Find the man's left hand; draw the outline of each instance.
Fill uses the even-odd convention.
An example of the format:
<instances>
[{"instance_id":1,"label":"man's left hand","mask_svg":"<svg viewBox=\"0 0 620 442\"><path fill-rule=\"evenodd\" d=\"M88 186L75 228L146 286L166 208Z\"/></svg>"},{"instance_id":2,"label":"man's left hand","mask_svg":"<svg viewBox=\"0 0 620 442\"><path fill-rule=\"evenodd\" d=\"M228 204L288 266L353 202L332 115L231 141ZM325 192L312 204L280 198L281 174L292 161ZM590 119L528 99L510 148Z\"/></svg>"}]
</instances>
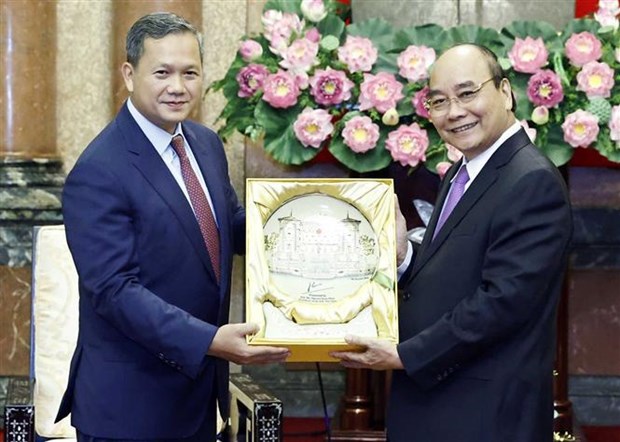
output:
<instances>
[{"instance_id":1,"label":"man's left hand","mask_svg":"<svg viewBox=\"0 0 620 442\"><path fill-rule=\"evenodd\" d=\"M330 352L331 356L340 360L341 364L348 368L363 368L376 370L403 369L403 365L397 351L396 344L381 339L347 335L344 340L349 344L363 348L361 351L344 351Z\"/></svg>"}]
</instances>

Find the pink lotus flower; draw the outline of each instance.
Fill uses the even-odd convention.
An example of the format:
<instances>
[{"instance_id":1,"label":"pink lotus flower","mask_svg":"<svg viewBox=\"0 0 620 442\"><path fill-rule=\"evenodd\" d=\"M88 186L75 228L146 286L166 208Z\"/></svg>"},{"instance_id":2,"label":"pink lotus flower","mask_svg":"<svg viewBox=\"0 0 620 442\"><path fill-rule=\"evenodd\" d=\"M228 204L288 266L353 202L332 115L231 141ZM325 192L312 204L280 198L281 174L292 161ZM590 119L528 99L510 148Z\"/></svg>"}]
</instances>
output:
<instances>
[{"instance_id":1,"label":"pink lotus flower","mask_svg":"<svg viewBox=\"0 0 620 442\"><path fill-rule=\"evenodd\" d=\"M548 60L548 52L542 38L534 39L530 37L526 37L525 39L516 38L513 46L508 55L508 57L515 71L526 73L534 73L545 65Z\"/></svg>"},{"instance_id":2,"label":"pink lotus flower","mask_svg":"<svg viewBox=\"0 0 620 442\"><path fill-rule=\"evenodd\" d=\"M323 1L324 0L302 0L300 7L301 11L305 18L312 22L318 22L324 19L327 15L327 10Z\"/></svg>"},{"instance_id":3,"label":"pink lotus flower","mask_svg":"<svg viewBox=\"0 0 620 442\"><path fill-rule=\"evenodd\" d=\"M260 57L263 53L262 47L259 43L254 40L246 40L242 42L240 46L239 53L244 61L250 62Z\"/></svg>"},{"instance_id":4,"label":"pink lotus flower","mask_svg":"<svg viewBox=\"0 0 620 442\"><path fill-rule=\"evenodd\" d=\"M262 87L264 80L269 74L269 72L266 67L260 64L250 64L240 69L236 77L237 82L239 86L238 96L242 98L246 98L254 95Z\"/></svg>"},{"instance_id":5,"label":"pink lotus flower","mask_svg":"<svg viewBox=\"0 0 620 442\"><path fill-rule=\"evenodd\" d=\"M378 56L377 50L370 39L363 37L357 37L348 35L344 45L338 49L338 57L340 61L346 64L349 71L352 72L367 72L371 70L373 65L376 61Z\"/></svg>"},{"instance_id":6,"label":"pink lotus flower","mask_svg":"<svg viewBox=\"0 0 620 442\"><path fill-rule=\"evenodd\" d=\"M330 135L334 129L331 121L332 117L325 109L314 109L306 108L297 118L293 125L293 130L296 137L304 147L310 147L318 148Z\"/></svg>"},{"instance_id":7,"label":"pink lotus flower","mask_svg":"<svg viewBox=\"0 0 620 442\"><path fill-rule=\"evenodd\" d=\"M355 116L345 123L342 135L344 142L351 150L357 153L364 153L374 148L379 138L379 126L372 122L371 118L364 116Z\"/></svg>"},{"instance_id":8,"label":"pink lotus flower","mask_svg":"<svg viewBox=\"0 0 620 442\"><path fill-rule=\"evenodd\" d=\"M399 74L403 77L412 82L416 82L428 78L428 70L429 68L435 60L436 56L434 49L423 46L411 45L398 55L397 63L399 67Z\"/></svg>"},{"instance_id":9,"label":"pink lotus flower","mask_svg":"<svg viewBox=\"0 0 620 442\"><path fill-rule=\"evenodd\" d=\"M287 72L280 70L277 73L268 75L264 80L263 85L264 94L262 98L274 108L287 108L296 104L300 91L295 78Z\"/></svg>"},{"instance_id":10,"label":"pink lotus flower","mask_svg":"<svg viewBox=\"0 0 620 442\"><path fill-rule=\"evenodd\" d=\"M575 66L580 67L590 62L600 59L602 52L602 44L594 35L588 32L582 32L577 34L573 34L565 43L565 53L570 62Z\"/></svg>"},{"instance_id":11,"label":"pink lotus flower","mask_svg":"<svg viewBox=\"0 0 620 442\"><path fill-rule=\"evenodd\" d=\"M606 98L610 96L610 92L614 85L614 70L605 63L601 63L593 61L584 65L581 71L577 74L578 90L585 92L588 98L597 97L601 97Z\"/></svg>"},{"instance_id":12,"label":"pink lotus flower","mask_svg":"<svg viewBox=\"0 0 620 442\"><path fill-rule=\"evenodd\" d=\"M463 156L462 152L452 145L445 143L447 155L448 159L452 162L455 162L460 160Z\"/></svg>"},{"instance_id":13,"label":"pink lotus flower","mask_svg":"<svg viewBox=\"0 0 620 442\"><path fill-rule=\"evenodd\" d=\"M564 134L564 140L573 147L586 147L595 141L599 132L598 117L586 111L580 109L568 115L561 127L562 127Z\"/></svg>"},{"instance_id":14,"label":"pink lotus flower","mask_svg":"<svg viewBox=\"0 0 620 442\"><path fill-rule=\"evenodd\" d=\"M560 103L564 97L562 86L559 77L551 70L540 70L531 76L528 82L527 94L530 101L537 106L553 107Z\"/></svg>"},{"instance_id":15,"label":"pink lotus flower","mask_svg":"<svg viewBox=\"0 0 620 442\"><path fill-rule=\"evenodd\" d=\"M359 110L367 110L374 107L378 111L383 113L391 108L395 108L398 101L405 97L402 93L403 85L397 81L394 75L386 72L382 72L376 75L364 73L364 82L361 85L361 90L359 100L360 105Z\"/></svg>"},{"instance_id":16,"label":"pink lotus flower","mask_svg":"<svg viewBox=\"0 0 620 442\"><path fill-rule=\"evenodd\" d=\"M452 163L450 162L439 162L436 166L436 171L441 180L442 179L446 176L445 175L452 165Z\"/></svg>"},{"instance_id":17,"label":"pink lotus flower","mask_svg":"<svg viewBox=\"0 0 620 442\"><path fill-rule=\"evenodd\" d=\"M618 29L620 23L617 17L617 13L615 14L609 10L601 9L593 15L595 19L602 27L609 27L614 29L614 31Z\"/></svg>"},{"instance_id":18,"label":"pink lotus flower","mask_svg":"<svg viewBox=\"0 0 620 442\"><path fill-rule=\"evenodd\" d=\"M549 111L547 107L543 106L537 106L532 112L531 119L534 123L538 125L542 125L547 123L549 119Z\"/></svg>"},{"instance_id":19,"label":"pink lotus flower","mask_svg":"<svg viewBox=\"0 0 620 442\"><path fill-rule=\"evenodd\" d=\"M430 119L430 115L428 111L425 106L425 103L428 98L428 94L430 90L428 86L425 86L424 88L414 94L412 101L414 107L417 115L423 118Z\"/></svg>"},{"instance_id":20,"label":"pink lotus flower","mask_svg":"<svg viewBox=\"0 0 620 442\"><path fill-rule=\"evenodd\" d=\"M264 36L270 43L269 49L278 56L284 52L288 46L290 41L293 37L301 35L305 24L298 15L291 13L284 13L274 10L268 10L263 14L262 19L264 30Z\"/></svg>"},{"instance_id":21,"label":"pink lotus flower","mask_svg":"<svg viewBox=\"0 0 620 442\"><path fill-rule=\"evenodd\" d=\"M318 56L319 44L305 38L301 38L294 41L282 54L282 59L278 65L295 73L302 72L308 72L311 68L319 63Z\"/></svg>"},{"instance_id":22,"label":"pink lotus flower","mask_svg":"<svg viewBox=\"0 0 620 442\"><path fill-rule=\"evenodd\" d=\"M617 16L620 12L618 0L599 0L598 5L598 9L594 16L595 20L599 22L602 27L610 27L614 29L614 30L618 29L619 23Z\"/></svg>"},{"instance_id":23,"label":"pink lotus flower","mask_svg":"<svg viewBox=\"0 0 620 442\"><path fill-rule=\"evenodd\" d=\"M416 122L408 126L404 125L399 127L397 130L390 132L386 141L386 147L390 152L393 159L400 162L404 166L409 166L414 167L426 160L425 153L429 145L429 140L426 131L420 127Z\"/></svg>"},{"instance_id":24,"label":"pink lotus flower","mask_svg":"<svg viewBox=\"0 0 620 442\"><path fill-rule=\"evenodd\" d=\"M532 143L534 143L536 139L537 131L535 128L530 128L526 120L520 120L520 123L523 128L530 139Z\"/></svg>"},{"instance_id":25,"label":"pink lotus flower","mask_svg":"<svg viewBox=\"0 0 620 442\"><path fill-rule=\"evenodd\" d=\"M324 70L316 70L314 74L309 80L310 88L310 94L314 97L316 102L321 105L327 106L339 104L351 98L351 90L354 86L353 82L349 80L343 71L334 70L329 67Z\"/></svg>"},{"instance_id":26,"label":"pink lotus flower","mask_svg":"<svg viewBox=\"0 0 620 442\"><path fill-rule=\"evenodd\" d=\"M618 0L599 0L598 3L599 11L604 10L614 14L620 14L620 9Z\"/></svg>"},{"instance_id":27,"label":"pink lotus flower","mask_svg":"<svg viewBox=\"0 0 620 442\"><path fill-rule=\"evenodd\" d=\"M599 0L598 5L598 11L594 15L595 20L599 22L602 27L611 27L615 30L617 30L619 26L619 22L617 18L618 14L620 14L620 6L618 0Z\"/></svg>"},{"instance_id":28,"label":"pink lotus flower","mask_svg":"<svg viewBox=\"0 0 620 442\"><path fill-rule=\"evenodd\" d=\"M609 123L608 123L610 131L610 137L613 141L620 142L620 105L612 107L611 117Z\"/></svg>"}]
</instances>

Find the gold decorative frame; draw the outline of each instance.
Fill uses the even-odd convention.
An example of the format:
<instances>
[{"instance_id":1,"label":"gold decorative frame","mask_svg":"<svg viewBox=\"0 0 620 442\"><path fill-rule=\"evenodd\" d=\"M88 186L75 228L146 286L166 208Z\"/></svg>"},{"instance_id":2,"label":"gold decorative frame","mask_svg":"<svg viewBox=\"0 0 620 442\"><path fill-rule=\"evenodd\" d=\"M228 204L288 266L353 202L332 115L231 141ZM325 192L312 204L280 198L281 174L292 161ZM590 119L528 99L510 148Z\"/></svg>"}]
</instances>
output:
<instances>
[{"instance_id":1,"label":"gold decorative frame","mask_svg":"<svg viewBox=\"0 0 620 442\"><path fill-rule=\"evenodd\" d=\"M248 336L248 344L284 346L291 349L290 362L333 361L328 352L335 350L351 349L344 340L345 334L360 334L398 342L398 328L396 288L396 242L393 180L389 179L246 179L247 244L246 249L246 321L259 324L260 330L256 335ZM313 277L300 276L298 264L276 266L276 259L283 263L281 256L290 256L302 263L307 256L315 256L323 250L330 250L322 255L328 263L336 262L342 277L332 275L331 269L314 261L304 273L313 273ZM285 222L290 230L302 244L303 259L296 255L287 255L279 252L285 245L277 246ZM306 213L307 220L297 219L293 211ZM279 336L279 326L271 326L271 322L285 325L283 335ZM288 236L284 241L290 249L293 240ZM308 281L307 290L299 292L298 288ZM325 220L325 227L329 232L322 230L320 220ZM279 229L277 234L272 232L276 221ZM327 270L328 275L320 274L318 269Z\"/></svg>"}]
</instances>

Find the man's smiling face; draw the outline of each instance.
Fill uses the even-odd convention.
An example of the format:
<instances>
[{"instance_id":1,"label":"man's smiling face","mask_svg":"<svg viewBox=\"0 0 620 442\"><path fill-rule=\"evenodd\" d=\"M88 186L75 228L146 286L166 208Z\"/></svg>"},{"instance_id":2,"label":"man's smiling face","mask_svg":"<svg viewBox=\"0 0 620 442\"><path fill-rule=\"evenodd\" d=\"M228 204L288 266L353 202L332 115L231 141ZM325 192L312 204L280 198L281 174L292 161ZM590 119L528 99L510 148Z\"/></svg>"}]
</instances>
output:
<instances>
[{"instance_id":1,"label":"man's smiling face","mask_svg":"<svg viewBox=\"0 0 620 442\"><path fill-rule=\"evenodd\" d=\"M491 146L514 121L514 117L511 111L512 101L510 84L504 78L497 89L493 81L488 81L492 76L487 60L481 51L474 46L462 45L448 50L437 60L431 69L429 96L435 99L440 98L451 99L447 109L441 112L431 112L432 121L439 134L445 142L456 147L470 160ZM475 90L481 85L474 100L461 104L455 97Z\"/></svg>"}]
</instances>

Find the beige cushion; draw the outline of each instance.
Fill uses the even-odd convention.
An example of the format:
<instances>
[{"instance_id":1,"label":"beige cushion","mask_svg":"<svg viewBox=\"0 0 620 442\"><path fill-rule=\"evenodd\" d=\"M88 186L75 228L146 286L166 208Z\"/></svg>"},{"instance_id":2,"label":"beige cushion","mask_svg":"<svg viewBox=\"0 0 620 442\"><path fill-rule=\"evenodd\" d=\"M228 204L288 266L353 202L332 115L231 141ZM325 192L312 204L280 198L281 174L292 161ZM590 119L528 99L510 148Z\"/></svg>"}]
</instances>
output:
<instances>
[{"instance_id":1,"label":"beige cushion","mask_svg":"<svg viewBox=\"0 0 620 442\"><path fill-rule=\"evenodd\" d=\"M34 361L35 379L34 399L35 413L35 430L41 436L49 438L76 438L75 430L70 423L70 415L55 425L54 422L62 396L67 384L70 362L76 344L78 328L78 277L66 242L64 226L44 226L35 231L33 259L33 288Z\"/></svg>"}]
</instances>

